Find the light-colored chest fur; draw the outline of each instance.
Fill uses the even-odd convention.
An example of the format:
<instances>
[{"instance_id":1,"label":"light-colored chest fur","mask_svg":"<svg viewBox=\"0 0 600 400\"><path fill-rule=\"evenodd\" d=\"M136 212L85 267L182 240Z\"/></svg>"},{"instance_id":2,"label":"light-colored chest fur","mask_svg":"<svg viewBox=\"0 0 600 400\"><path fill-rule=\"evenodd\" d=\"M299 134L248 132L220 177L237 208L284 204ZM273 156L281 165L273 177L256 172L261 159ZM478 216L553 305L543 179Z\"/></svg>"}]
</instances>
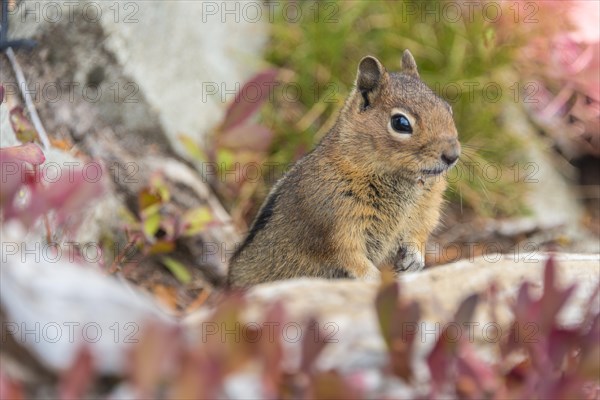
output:
<instances>
[{"instance_id":1,"label":"light-colored chest fur","mask_svg":"<svg viewBox=\"0 0 600 400\"><path fill-rule=\"evenodd\" d=\"M370 261L377 266L386 261L392 259L397 252L402 242L413 228L413 224L419 222L414 220L413 216L417 207L425 193L423 186L405 179L401 179L364 177L364 179L358 178L353 180L351 185L347 187L340 185L341 196L335 196L339 201L337 218L340 228L345 230L338 235L345 241L344 246L351 251L358 250L364 253Z\"/></svg>"}]
</instances>

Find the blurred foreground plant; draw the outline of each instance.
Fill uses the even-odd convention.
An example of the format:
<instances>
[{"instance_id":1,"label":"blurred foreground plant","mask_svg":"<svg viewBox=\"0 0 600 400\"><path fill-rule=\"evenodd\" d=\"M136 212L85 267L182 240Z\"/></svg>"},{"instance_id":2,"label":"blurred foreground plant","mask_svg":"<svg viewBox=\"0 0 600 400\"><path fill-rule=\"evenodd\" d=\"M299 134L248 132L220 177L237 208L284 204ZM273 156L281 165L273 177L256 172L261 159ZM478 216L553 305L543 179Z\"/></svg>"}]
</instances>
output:
<instances>
[{"instance_id":1,"label":"blurred foreground plant","mask_svg":"<svg viewBox=\"0 0 600 400\"><path fill-rule=\"evenodd\" d=\"M573 297L574 287L557 288L556 267L550 258L545 267L543 292L540 297L531 296L529 283L522 284L518 291L516 302L511 306L513 318L508 330L497 340L475 342L463 332L458 336L455 331L472 322L479 296L475 294L466 297L452 318L444 327L426 357L427 378L416 372L415 354L420 343L416 340L425 321L420 319L420 303L402 298L400 284L391 280L384 280L375 302L381 332L388 349L388 363L377 370L385 382L378 385L369 384L366 375L374 371L358 370L351 373L334 370L324 371L316 368L316 361L329 344L328 333L321 330L316 320L290 321L281 303L272 304L263 315L265 323L249 323L241 316L247 300L238 293L229 293L196 333L158 325L146 326L137 344L132 348L127 377L121 377L139 398L228 398L235 397L284 398L382 398L395 395L389 389L402 385L404 397L411 398L515 399L580 398L595 399L600 391L600 313L597 306L598 288L592 295L584 308L581 322L568 326L561 325L559 318L565 304ZM76 362L79 366L70 369L63 374L61 387L74 397L84 397L90 394L90 382L98 381L93 372L93 362L83 350ZM285 355L291 345L283 339L282 329L289 321L301 327L302 336L297 342L300 358L291 364ZM23 394L21 385L0 374L1 392ZM497 303L493 284L490 290L493 315ZM87 384L77 385L74 376ZM492 361L482 353L495 355Z\"/></svg>"},{"instance_id":2,"label":"blurred foreground plant","mask_svg":"<svg viewBox=\"0 0 600 400\"><path fill-rule=\"evenodd\" d=\"M0 149L0 164L2 172L2 191L0 197L1 216L3 224L13 219L22 223L25 228L30 228L43 215L46 219L47 239L49 243L54 241L48 219L48 215L52 214L57 227L62 226L69 220L73 213L80 211L90 200L98 196L103 190L102 184L88 180L83 170L79 169L62 174L58 177L45 177L39 166L45 162L45 157L41 149L35 143L29 143L22 145Z\"/></svg>"}]
</instances>

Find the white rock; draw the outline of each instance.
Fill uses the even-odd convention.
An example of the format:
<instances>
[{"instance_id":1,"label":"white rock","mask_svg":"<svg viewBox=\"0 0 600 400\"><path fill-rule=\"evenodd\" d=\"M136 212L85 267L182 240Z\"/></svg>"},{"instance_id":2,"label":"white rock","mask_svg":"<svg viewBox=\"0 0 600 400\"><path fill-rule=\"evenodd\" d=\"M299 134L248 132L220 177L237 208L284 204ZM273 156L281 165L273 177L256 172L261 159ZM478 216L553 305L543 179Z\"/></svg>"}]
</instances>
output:
<instances>
[{"instance_id":1,"label":"white rock","mask_svg":"<svg viewBox=\"0 0 600 400\"><path fill-rule=\"evenodd\" d=\"M104 373L123 373L127 356L127 348L139 340L143 323L154 320L173 324L173 319L160 309L151 298L123 281L104 275L93 267L60 261L56 263L36 262L31 258L22 260L23 254L2 259L0 271L0 297L2 308L7 316L3 323L19 345L26 348L51 370L63 370L70 366L80 346L85 345L91 349L97 370Z\"/></svg>"}]
</instances>

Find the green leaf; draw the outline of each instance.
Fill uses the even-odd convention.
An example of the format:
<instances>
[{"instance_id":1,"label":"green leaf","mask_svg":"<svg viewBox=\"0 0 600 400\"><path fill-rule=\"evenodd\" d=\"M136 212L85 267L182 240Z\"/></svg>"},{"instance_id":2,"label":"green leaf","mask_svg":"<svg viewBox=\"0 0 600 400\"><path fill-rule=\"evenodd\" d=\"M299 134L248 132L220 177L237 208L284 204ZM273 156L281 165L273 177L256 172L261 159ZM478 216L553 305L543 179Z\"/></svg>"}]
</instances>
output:
<instances>
[{"instance_id":1,"label":"green leaf","mask_svg":"<svg viewBox=\"0 0 600 400\"><path fill-rule=\"evenodd\" d=\"M206 225L213 220L213 216L208 207L200 207L193 209L186 212L183 217L184 229L183 235L188 236L192 236L197 234L204 230Z\"/></svg>"},{"instance_id":2,"label":"green leaf","mask_svg":"<svg viewBox=\"0 0 600 400\"><path fill-rule=\"evenodd\" d=\"M161 201L160 196L152 192L148 187L139 192L138 199L138 203L140 211L141 212L151 213L147 211L151 206L156 205L160 205Z\"/></svg>"},{"instance_id":3,"label":"green leaf","mask_svg":"<svg viewBox=\"0 0 600 400\"><path fill-rule=\"evenodd\" d=\"M174 251L175 247L175 243L171 241L159 240L151 246L148 250L148 254L159 254L170 253Z\"/></svg>"},{"instance_id":4,"label":"green leaf","mask_svg":"<svg viewBox=\"0 0 600 400\"><path fill-rule=\"evenodd\" d=\"M218 162L220 168L225 167L227 170L234 163L236 159L234 155L231 151L224 149L219 149L217 153L217 164Z\"/></svg>"},{"instance_id":5,"label":"green leaf","mask_svg":"<svg viewBox=\"0 0 600 400\"><path fill-rule=\"evenodd\" d=\"M179 134L179 139L190 156L196 160L202 162L207 162L208 158L205 152L198 144L194 139L189 136L183 134Z\"/></svg>"},{"instance_id":6,"label":"green leaf","mask_svg":"<svg viewBox=\"0 0 600 400\"><path fill-rule=\"evenodd\" d=\"M170 193L168 188L166 184L161 175L154 175L151 179L150 184L152 192L160 197L162 203L167 203L170 199Z\"/></svg>"},{"instance_id":7,"label":"green leaf","mask_svg":"<svg viewBox=\"0 0 600 400\"><path fill-rule=\"evenodd\" d=\"M24 114L24 110L21 106L17 106L10 110L10 121L14 132L18 140L23 143L27 143L32 142L38 139L38 136L37 132L32 124L29 120Z\"/></svg>"},{"instance_id":8,"label":"green leaf","mask_svg":"<svg viewBox=\"0 0 600 400\"><path fill-rule=\"evenodd\" d=\"M162 262L169 270L181 283L186 284L191 281L191 276L189 272L185 266L181 263L169 257L163 257Z\"/></svg>"},{"instance_id":9,"label":"green leaf","mask_svg":"<svg viewBox=\"0 0 600 400\"><path fill-rule=\"evenodd\" d=\"M153 238L160 226L161 218L160 214L154 213L155 214L148 215L143 222L143 227L144 233L147 238Z\"/></svg>"}]
</instances>

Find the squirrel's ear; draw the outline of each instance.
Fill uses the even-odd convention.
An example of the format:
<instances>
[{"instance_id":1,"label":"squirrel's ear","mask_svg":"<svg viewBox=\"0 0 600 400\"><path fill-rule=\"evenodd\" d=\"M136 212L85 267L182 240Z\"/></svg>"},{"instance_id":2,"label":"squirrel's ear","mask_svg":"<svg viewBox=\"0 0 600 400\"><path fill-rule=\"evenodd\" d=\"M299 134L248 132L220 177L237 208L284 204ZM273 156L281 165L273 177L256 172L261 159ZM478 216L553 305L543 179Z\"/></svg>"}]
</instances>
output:
<instances>
[{"instance_id":1,"label":"squirrel's ear","mask_svg":"<svg viewBox=\"0 0 600 400\"><path fill-rule=\"evenodd\" d=\"M356 84L359 91L364 92L364 91L369 92L377 88L385 71L379 60L371 56L365 56L360 62L358 68L357 80Z\"/></svg>"},{"instance_id":2,"label":"squirrel's ear","mask_svg":"<svg viewBox=\"0 0 600 400\"><path fill-rule=\"evenodd\" d=\"M386 72L383 66L377 58L370 56L366 56L359 62L356 84L357 89L361 94L364 100L363 109L370 105L370 100L375 92L377 92L381 85L383 77Z\"/></svg>"},{"instance_id":3,"label":"squirrel's ear","mask_svg":"<svg viewBox=\"0 0 600 400\"><path fill-rule=\"evenodd\" d=\"M419 74L418 72L416 63L414 58L408 49L407 49L403 51L402 62L402 72L406 74L411 75L417 78L419 78Z\"/></svg>"}]
</instances>

